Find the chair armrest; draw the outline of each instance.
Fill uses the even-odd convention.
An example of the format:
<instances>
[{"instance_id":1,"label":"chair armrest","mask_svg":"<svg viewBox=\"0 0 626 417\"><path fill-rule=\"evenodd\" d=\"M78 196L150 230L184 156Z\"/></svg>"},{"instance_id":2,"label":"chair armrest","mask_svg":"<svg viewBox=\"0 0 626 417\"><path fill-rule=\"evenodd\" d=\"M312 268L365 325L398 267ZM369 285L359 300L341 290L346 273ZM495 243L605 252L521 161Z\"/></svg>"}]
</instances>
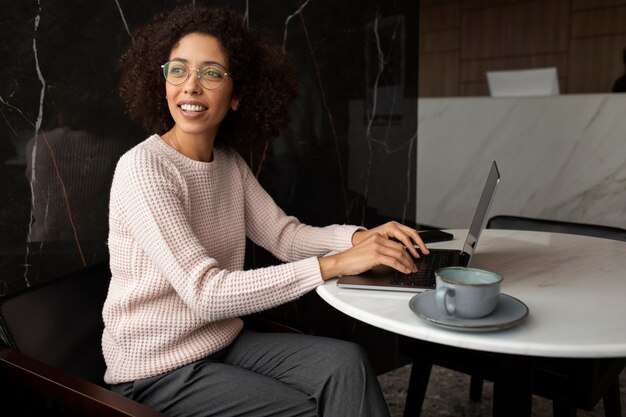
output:
<instances>
[{"instance_id":1,"label":"chair armrest","mask_svg":"<svg viewBox=\"0 0 626 417\"><path fill-rule=\"evenodd\" d=\"M7 378L9 383L17 384L58 404L87 416L118 417L164 417L165 415L144 405L59 369L51 366L4 346L0 344L0 377Z\"/></svg>"}]
</instances>

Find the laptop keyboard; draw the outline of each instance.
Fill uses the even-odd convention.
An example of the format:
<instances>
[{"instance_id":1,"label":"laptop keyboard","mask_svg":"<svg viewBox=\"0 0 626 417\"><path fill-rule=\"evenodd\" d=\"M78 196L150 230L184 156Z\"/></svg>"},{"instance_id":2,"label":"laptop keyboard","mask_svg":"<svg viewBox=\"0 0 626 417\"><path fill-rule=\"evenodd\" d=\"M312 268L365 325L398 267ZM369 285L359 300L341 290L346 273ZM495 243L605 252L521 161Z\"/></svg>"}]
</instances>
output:
<instances>
[{"instance_id":1,"label":"laptop keyboard","mask_svg":"<svg viewBox=\"0 0 626 417\"><path fill-rule=\"evenodd\" d=\"M393 285L414 287L435 288L435 278L434 273L437 269L451 265L451 259L454 254L454 251L433 251L428 255L421 255L421 258L413 258L417 268L416 272L405 274L395 270L391 283Z\"/></svg>"}]
</instances>

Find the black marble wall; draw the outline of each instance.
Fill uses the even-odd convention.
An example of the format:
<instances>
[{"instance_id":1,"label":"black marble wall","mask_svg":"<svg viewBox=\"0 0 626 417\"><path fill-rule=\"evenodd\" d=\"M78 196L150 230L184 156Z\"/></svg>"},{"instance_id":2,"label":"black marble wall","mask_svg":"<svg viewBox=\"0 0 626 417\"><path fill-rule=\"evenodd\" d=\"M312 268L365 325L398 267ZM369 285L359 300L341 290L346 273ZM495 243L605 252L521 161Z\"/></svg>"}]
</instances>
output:
<instances>
[{"instance_id":1,"label":"black marble wall","mask_svg":"<svg viewBox=\"0 0 626 417\"><path fill-rule=\"evenodd\" d=\"M113 170L120 154L149 135L125 120L117 99L116 59L131 41L130 32L158 12L192 0L1 0L0 35L0 185L0 296L4 296L106 258L108 195ZM260 181L285 211L310 224L350 223L372 226L391 218L413 224L415 213L415 175L417 120L418 2L411 0L258 0L204 1L195 3L228 4L246 16L248 25L267 29L295 60L301 75L301 95L294 109L291 127L273 142L260 165L255 167ZM310 306L302 310L301 305L288 306L280 313L307 327ZM268 254L250 246L248 267L276 262Z\"/></svg>"}]
</instances>

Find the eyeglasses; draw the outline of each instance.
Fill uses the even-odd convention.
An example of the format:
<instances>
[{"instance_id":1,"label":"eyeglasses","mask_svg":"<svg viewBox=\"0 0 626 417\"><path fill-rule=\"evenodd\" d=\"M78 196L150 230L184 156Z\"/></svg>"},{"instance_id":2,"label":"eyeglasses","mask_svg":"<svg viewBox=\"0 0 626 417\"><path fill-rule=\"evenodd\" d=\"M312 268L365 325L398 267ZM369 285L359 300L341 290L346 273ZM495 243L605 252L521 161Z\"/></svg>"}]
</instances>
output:
<instances>
[{"instance_id":1,"label":"eyeglasses","mask_svg":"<svg viewBox=\"0 0 626 417\"><path fill-rule=\"evenodd\" d=\"M167 82L176 86L184 84L190 77L192 70L197 71L197 77L201 86L206 89L211 90L219 88L229 74L224 67L216 63L211 63L198 69L188 67L183 61L170 61L160 66L163 68L163 74Z\"/></svg>"}]
</instances>

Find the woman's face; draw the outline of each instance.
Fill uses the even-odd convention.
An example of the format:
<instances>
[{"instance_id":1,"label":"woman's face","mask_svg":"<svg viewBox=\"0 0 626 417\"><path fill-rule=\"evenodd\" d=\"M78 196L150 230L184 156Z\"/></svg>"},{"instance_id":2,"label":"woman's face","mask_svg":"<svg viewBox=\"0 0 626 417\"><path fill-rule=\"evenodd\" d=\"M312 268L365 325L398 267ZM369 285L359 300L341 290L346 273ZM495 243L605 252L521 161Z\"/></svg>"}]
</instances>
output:
<instances>
[{"instance_id":1,"label":"woman's face","mask_svg":"<svg viewBox=\"0 0 626 417\"><path fill-rule=\"evenodd\" d=\"M233 98L233 81L230 76L226 76L222 84L215 89L207 89L201 85L196 69L200 69L211 63L217 63L228 71L228 59L223 51L220 43L215 37L199 33L192 33L183 37L172 50L169 57L170 62L184 62L190 70L191 75L182 85L176 85L166 82L166 94L169 110L175 122L177 131L183 133L195 135L216 135L219 126L230 108L236 108L238 101Z\"/></svg>"}]
</instances>

